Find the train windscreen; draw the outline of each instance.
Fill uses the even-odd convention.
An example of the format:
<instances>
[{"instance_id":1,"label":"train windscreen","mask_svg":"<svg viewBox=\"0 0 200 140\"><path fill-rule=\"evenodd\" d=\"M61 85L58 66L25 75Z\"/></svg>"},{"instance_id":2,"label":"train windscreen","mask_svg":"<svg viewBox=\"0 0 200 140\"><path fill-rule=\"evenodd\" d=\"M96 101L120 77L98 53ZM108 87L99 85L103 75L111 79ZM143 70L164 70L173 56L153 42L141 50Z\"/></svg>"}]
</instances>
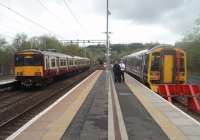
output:
<instances>
[{"instance_id":1,"label":"train windscreen","mask_svg":"<svg viewBox=\"0 0 200 140\"><path fill-rule=\"evenodd\" d=\"M153 53L152 56L151 67L151 71L160 71L160 53Z\"/></svg>"},{"instance_id":2,"label":"train windscreen","mask_svg":"<svg viewBox=\"0 0 200 140\"><path fill-rule=\"evenodd\" d=\"M43 59L42 55L37 54L31 55L25 55L19 54L15 56L15 66L41 66L43 63Z\"/></svg>"}]
</instances>

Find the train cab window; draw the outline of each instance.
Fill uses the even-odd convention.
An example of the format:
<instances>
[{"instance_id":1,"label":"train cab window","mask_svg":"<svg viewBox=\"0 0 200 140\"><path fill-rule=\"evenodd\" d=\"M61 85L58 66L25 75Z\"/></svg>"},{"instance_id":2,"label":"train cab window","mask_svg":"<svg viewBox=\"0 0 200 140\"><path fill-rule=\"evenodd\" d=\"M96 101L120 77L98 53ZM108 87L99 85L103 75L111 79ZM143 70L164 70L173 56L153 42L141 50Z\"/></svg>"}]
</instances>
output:
<instances>
[{"instance_id":1,"label":"train cab window","mask_svg":"<svg viewBox=\"0 0 200 140\"><path fill-rule=\"evenodd\" d=\"M23 66L24 62L24 57L21 55L16 55L15 58L15 65L18 66Z\"/></svg>"},{"instance_id":2,"label":"train cab window","mask_svg":"<svg viewBox=\"0 0 200 140\"><path fill-rule=\"evenodd\" d=\"M154 53L152 54L151 67L151 71L159 71L160 69L160 53Z\"/></svg>"},{"instance_id":3,"label":"train cab window","mask_svg":"<svg viewBox=\"0 0 200 140\"><path fill-rule=\"evenodd\" d=\"M184 66L185 68L184 62L184 58L180 58L180 72L184 72ZM178 70L177 69L177 71L178 71Z\"/></svg>"},{"instance_id":4,"label":"train cab window","mask_svg":"<svg viewBox=\"0 0 200 140\"><path fill-rule=\"evenodd\" d=\"M21 55L16 55L15 58L15 65L18 66L39 66L43 65L43 56L38 54L30 55L23 55L19 54Z\"/></svg>"}]
</instances>

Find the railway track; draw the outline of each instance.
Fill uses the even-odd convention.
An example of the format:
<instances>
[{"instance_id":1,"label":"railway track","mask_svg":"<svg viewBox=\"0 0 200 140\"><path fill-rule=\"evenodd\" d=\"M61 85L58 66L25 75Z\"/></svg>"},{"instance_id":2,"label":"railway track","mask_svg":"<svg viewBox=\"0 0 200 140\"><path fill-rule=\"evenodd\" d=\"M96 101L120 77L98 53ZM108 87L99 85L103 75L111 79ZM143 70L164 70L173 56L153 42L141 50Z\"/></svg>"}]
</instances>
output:
<instances>
[{"instance_id":1,"label":"railway track","mask_svg":"<svg viewBox=\"0 0 200 140\"><path fill-rule=\"evenodd\" d=\"M172 103L184 112L189 115L195 119L200 122L200 113L195 112L190 109L189 109L184 105L177 101L175 101ZM200 100L199 101L200 103Z\"/></svg>"},{"instance_id":2,"label":"railway track","mask_svg":"<svg viewBox=\"0 0 200 140\"><path fill-rule=\"evenodd\" d=\"M27 122L32 118L51 104L57 99L63 95L70 89L94 71L94 69L93 69L77 75L62 81L58 81L47 88L46 88L39 90L32 90L27 93L29 91L25 91L24 90L22 94L20 90L19 92L21 97L17 96L17 95L12 98L12 96L11 95L2 97L0 95L0 100L7 99L7 107L4 103L2 105L0 101L0 109L1 109L5 111L0 111L0 139L4 139L10 135L20 127ZM16 94L18 93L13 93ZM13 99L16 98L18 99Z\"/></svg>"}]
</instances>

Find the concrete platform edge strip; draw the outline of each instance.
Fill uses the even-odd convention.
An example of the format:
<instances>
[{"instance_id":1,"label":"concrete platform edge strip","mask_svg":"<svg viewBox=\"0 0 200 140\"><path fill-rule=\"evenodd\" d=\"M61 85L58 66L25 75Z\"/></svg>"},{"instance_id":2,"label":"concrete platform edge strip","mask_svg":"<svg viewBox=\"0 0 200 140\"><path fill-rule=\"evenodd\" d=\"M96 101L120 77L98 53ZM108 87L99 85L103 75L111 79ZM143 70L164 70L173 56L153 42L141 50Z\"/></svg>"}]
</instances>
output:
<instances>
[{"instance_id":1,"label":"concrete platform edge strip","mask_svg":"<svg viewBox=\"0 0 200 140\"><path fill-rule=\"evenodd\" d=\"M173 140L181 139L182 140L187 140L188 138L183 134L181 130L180 130L163 114L148 101L148 99L142 95L141 94L137 94L138 92L135 88L134 89L132 84L126 80L126 83L130 89L131 89L133 93L138 99L146 109L159 125L170 139ZM157 97L157 94L155 93L143 85L142 85L144 89L145 88L149 90L148 91L156 95ZM138 84L142 84L141 83L140 83L134 79ZM164 101L164 98L163 100L161 96L160 99ZM126 76L127 78L127 75Z\"/></svg>"},{"instance_id":2,"label":"concrete platform edge strip","mask_svg":"<svg viewBox=\"0 0 200 140\"><path fill-rule=\"evenodd\" d=\"M68 128L72 121L75 116L84 102L87 97L91 92L90 92L94 86L96 82L99 78L102 72L98 70L97 73L90 78L77 88L77 89L81 90L81 92L77 97L69 106L67 110L65 110L65 112L58 120L53 123L53 127L45 134L41 140L50 140L61 139L67 128Z\"/></svg>"},{"instance_id":3,"label":"concrete platform edge strip","mask_svg":"<svg viewBox=\"0 0 200 140\"><path fill-rule=\"evenodd\" d=\"M11 79L7 80L0 80L0 85L6 85L7 84L16 82L16 80L14 79Z\"/></svg>"},{"instance_id":4,"label":"concrete platform edge strip","mask_svg":"<svg viewBox=\"0 0 200 140\"><path fill-rule=\"evenodd\" d=\"M154 94L156 95L154 96L158 96L157 97L161 99L159 100L161 100L169 105L175 109L180 112L185 116L191 120L195 123L200 126L200 122L198 121L194 118L190 116L186 113L171 103L166 100L156 93L147 87L145 86L141 83L136 80L136 82L137 82L143 86L143 88L144 88L150 92Z\"/></svg>"},{"instance_id":5,"label":"concrete platform edge strip","mask_svg":"<svg viewBox=\"0 0 200 140\"><path fill-rule=\"evenodd\" d=\"M113 113L112 99L111 94L111 86L110 79L108 75L108 70L106 74L107 76L107 84L108 98L108 139L111 140L115 140L115 133L114 128Z\"/></svg>"},{"instance_id":6,"label":"concrete platform edge strip","mask_svg":"<svg viewBox=\"0 0 200 140\"><path fill-rule=\"evenodd\" d=\"M25 124L15 132L7 138L5 139L8 140L12 140L14 139L30 126L44 115L50 110L54 107L61 101L65 98L70 94L77 88L93 76L99 71L95 71L82 81L74 87L64 95L58 99L50 106L43 111L41 112L36 116Z\"/></svg>"},{"instance_id":7,"label":"concrete platform edge strip","mask_svg":"<svg viewBox=\"0 0 200 140\"><path fill-rule=\"evenodd\" d=\"M111 87L113 90L114 95L115 105L117 111L117 115L119 126L120 131L122 139L124 140L128 140L128 136L127 131L125 125L125 124L122 113L121 108L119 102L119 98L118 100L117 94L114 83L112 75L110 73L110 79L111 77L110 83L111 81Z\"/></svg>"}]
</instances>

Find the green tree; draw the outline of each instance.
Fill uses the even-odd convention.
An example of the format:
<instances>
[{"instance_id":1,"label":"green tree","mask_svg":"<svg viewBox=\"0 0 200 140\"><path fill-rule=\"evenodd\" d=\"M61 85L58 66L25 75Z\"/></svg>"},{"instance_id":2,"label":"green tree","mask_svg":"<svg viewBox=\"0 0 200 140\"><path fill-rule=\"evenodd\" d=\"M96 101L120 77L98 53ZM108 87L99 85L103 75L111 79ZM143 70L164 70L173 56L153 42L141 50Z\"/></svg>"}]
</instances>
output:
<instances>
[{"instance_id":1,"label":"green tree","mask_svg":"<svg viewBox=\"0 0 200 140\"><path fill-rule=\"evenodd\" d=\"M30 45L27 41L28 38L26 34L17 34L14 40L13 41L12 46L17 50L24 50L25 49L30 48Z\"/></svg>"},{"instance_id":2,"label":"green tree","mask_svg":"<svg viewBox=\"0 0 200 140\"><path fill-rule=\"evenodd\" d=\"M182 41L177 43L176 42L176 46L184 49L187 53L187 58L188 70L191 75L200 75L200 68L199 70L200 62L200 31L200 18L198 18L195 22L195 24L191 31L187 32L184 37Z\"/></svg>"},{"instance_id":3,"label":"green tree","mask_svg":"<svg viewBox=\"0 0 200 140\"><path fill-rule=\"evenodd\" d=\"M2 48L6 46L7 44L6 40L2 37L0 35L0 48Z\"/></svg>"}]
</instances>

